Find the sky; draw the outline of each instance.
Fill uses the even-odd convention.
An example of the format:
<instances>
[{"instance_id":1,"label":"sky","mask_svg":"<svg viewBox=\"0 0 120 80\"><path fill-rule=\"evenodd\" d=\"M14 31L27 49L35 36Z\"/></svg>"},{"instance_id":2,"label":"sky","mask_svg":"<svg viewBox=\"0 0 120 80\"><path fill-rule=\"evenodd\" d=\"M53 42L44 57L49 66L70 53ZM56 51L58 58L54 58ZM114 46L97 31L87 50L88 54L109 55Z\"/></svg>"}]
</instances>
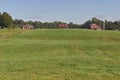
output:
<instances>
[{"instance_id":1,"label":"sky","mask_svg":"<svg viewBox=\"0 0 120 80\"><path fill-rule=\"evenodd\" d=\"M25 21L30 21L28 20L35 21L48 22L59 21L68 22L66 23L72 22L77 24L81 24L88 20L89 20L93 17L95 17L99 19L104 20L104 19L112 21L119 20L120 18L120 0L0 0L0 13L7 12L14 18L12 19L21 19Z\"/></svg>"}]
</instances>

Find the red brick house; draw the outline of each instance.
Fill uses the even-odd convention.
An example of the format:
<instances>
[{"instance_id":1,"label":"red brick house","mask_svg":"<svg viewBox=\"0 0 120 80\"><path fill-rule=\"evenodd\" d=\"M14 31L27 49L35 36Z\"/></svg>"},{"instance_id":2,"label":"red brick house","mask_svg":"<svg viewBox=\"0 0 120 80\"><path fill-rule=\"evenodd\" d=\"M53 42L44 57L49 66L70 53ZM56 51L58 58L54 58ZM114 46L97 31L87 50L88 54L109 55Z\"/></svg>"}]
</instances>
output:
<instances>
[{"instance_id":1,"label":"red brick house","mask_svg":"<svg viewBox=\"0 0 120 80\"><path fill-rule=\"evenodd\" d=\"M102 30L101 26L98 25L94 23L90 25L90 29L95 30Z\"/></svg>"},{"instance_id":2,"label":"red brick house","mask_svg":"<svg viewBox=\"0 0 120 80\"><path fill-rule=\"evenodd\" d=\"M59 24L58 23L58 28L69 28L68 25L69 24L63 23Z\"/></svg>"},{"instance_id":3,"label":"red brick house","mask_svg":"<svg viewBox=\"0 0 120 80\"><path fill-rule=\"evenodd\" d=\"M25 24L27 25L23 25L22 28L25 29L33 29L35 27L33 25Z\"/></svg>"}]
</instances>

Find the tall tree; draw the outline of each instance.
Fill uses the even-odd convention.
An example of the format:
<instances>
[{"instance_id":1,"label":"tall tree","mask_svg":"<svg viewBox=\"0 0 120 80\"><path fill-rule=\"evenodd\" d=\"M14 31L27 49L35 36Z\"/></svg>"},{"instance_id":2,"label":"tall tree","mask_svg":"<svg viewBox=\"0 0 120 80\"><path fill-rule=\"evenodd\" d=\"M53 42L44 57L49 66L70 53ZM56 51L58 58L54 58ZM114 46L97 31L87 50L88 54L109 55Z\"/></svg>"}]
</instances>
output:
<instances>
[{"instance_id":1,"label":"tall tree","mask_svg":"<svg viewBox=\"0 0 120 80\"><path fill-rule=\"evenodd\" d=\"M2 16L0 12L0 28L2 28Z\"/></svg>"},{"instance_id":2,"label":"tall tree","mask_svg":"<svg viewBox=\"0 0 120 80\"><path fill-rule=\"evenodd\" d=\"M86 21L83 25L82 23L81 28L86 28L86 29L90 28L90 24L92 23L91 20Z\"/></svg>"},{"instance_id":3,"label":"tall tree","mask_svg":"<svg viewBox=\"0 0 120 80\"><path fill-rule=\"evenodd\" d=\"M11 16L6 12L5 11L2 15L2 26L8 28L13 28L13 20Z\"/></svg>"},{"instance_id":4,"label":"tall tree","mask_svg":"<svg viewBox=\"0 0 120 80\"><path fill-rule=\"evenodd\" d=\"M92 19L92 23L96 23L97 25L101 26L102 23L104 23L100 20L94 17Z\"/></svg>"}]
</instances>

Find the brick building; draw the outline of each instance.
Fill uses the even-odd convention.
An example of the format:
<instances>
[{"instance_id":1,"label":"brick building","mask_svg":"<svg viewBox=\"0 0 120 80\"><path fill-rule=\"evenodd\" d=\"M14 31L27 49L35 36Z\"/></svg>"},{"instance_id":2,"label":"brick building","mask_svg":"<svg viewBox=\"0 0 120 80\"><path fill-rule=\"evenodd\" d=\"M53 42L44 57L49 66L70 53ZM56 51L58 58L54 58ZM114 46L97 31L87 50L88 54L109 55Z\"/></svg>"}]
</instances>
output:
<instances>
[{"instance_id":1,"label":"brick building","mask_svg":"<svg viewBox=\"0 0 120 80\"><path fill-rule=\"evenodd\" d=\"M59 25L58 23L58 28L69 28L68 25L69 24L64 23L60 23Z\"/></svg>"},{"instance_id":2,"label":"brick building","mask_svg":"<svg viewBox=\"0 0 120 80\"><path fill-rule=\"evenodd\" d=\"M90 25L90 29L95 30L102 30L101 26L98 25L94 23Z\"/></svg>"},{"instance_id":3,"label":"brick building","mask_svg":"<svg viewBox=\"0 0 120 80\"><path fill-rule=\"evenodd\" d=\"M27 25L23 25L22 28L25 29L33 29L35 27L33 25L25 24Z\"/></svg>"}]
</instances>

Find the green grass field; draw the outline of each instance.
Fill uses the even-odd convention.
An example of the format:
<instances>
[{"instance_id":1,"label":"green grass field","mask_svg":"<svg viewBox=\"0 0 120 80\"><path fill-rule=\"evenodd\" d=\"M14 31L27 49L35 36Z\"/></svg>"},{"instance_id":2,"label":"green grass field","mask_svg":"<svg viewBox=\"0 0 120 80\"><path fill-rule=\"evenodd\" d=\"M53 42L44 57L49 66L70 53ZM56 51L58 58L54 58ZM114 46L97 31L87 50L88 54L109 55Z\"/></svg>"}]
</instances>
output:
<instances>
[{"instance_id":1,"label":"green grass field","mask_svg":"<svg viewBox=\"0 0 120 80\"><path fill-rule=\"evenodd\" d=\"M0 80L120 80L120 32L118 31L99 31L89 30L69 29L60 29L62 30L54 29L45 29L43 30L30 30L26 31L16 30L11 31L5 30L0 30Z\"/></svg>"}]
</instances>

